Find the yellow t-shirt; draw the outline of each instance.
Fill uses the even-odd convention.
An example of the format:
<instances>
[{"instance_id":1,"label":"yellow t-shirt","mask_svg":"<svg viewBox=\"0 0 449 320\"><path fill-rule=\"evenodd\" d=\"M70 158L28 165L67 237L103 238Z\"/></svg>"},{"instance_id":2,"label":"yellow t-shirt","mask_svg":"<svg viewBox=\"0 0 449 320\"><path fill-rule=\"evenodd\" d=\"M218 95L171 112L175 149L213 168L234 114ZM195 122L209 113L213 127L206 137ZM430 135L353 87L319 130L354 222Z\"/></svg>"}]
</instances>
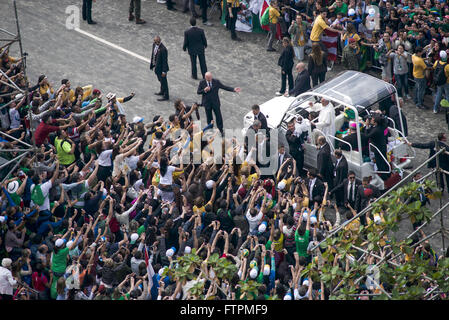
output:
<instances>
[{"instance_id":1,"label":"yellow t-shirt","mask_svg":"<svg viewBox=\"0 0 449 320\"><path fill-rule=\"evenodd\" d=\"M423 58L421 57L419 57L414 54L415 55L412 55L413 70L413 74L414 78L421 79L422 79L425 77L424 72L426 68L426 65Z\"/></svg>"},{"instance_id":2,"label":"yellow t-shirt","mask_svg":"<svg viewBox=\"0 0 449 320\"><path fill-rule=\"evenodd\" d=\"M39 87L39 91L41 95L42 95L48 92L49 88L51 94L54 93L54 89L49 86L50 85L45 84L45 85Z\"/></svg>"},{"instance_id":3,"label":"yellow t-shirt","mask_svg":"<svg viewBox=\"0 0 449 320\"><path fill-rule=\"evenodd\" d=\"M447 82L445 83L449 83L449 63L446 63L446 65L444 69L446 78L447 78ZM437 65L437 63L440 63L441 65L445 63L441 61L436 61L433 66L434 69L436 69Z\"/></svg>"},{"instance_id":4,"label":"yellow t-shirt","mask_svg":"<svg viewBox=\"0 0 449 320\"><path fill-rule=\"evenodd\" d=\"M269 22L273 24L276 24L280 15L279 11L277 9L270 6L269 9Z\"/></svg>"},{"instance_id":5,"label":"yellow t-shirt","mask_svg":"<svg viewBox=\"0 0 449 320\"><path fill-rule=\"evenodd\" d=\"M320 39L321 35L326 28L328 28L328 26L326 22L324 20L321 15L318 15L316 18L312 28L310 37L311 41L320 41Z\"/></svg>"}]
</instances>

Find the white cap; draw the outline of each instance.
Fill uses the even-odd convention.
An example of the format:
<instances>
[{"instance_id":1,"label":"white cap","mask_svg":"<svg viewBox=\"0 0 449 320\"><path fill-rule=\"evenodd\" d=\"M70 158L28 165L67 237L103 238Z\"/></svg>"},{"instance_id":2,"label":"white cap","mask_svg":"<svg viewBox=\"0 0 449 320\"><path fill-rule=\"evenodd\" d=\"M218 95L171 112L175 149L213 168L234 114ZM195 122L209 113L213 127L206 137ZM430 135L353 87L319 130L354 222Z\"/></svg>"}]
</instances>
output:
<instances>
[{"instance_id":1,"label":"white cap","mask_svg":"<svg viewBox=\"0 0 449 320\"><path fill-rule=\"evenodd\" d=\"M261 233L265 232L266 228L267 228L266 224L262 223L261 223L258 228L258 231Z\"/></svg>"},{"instance_id":2,"label":"white cap","mask_svg":"<svg viewBox=\"0 0 449 320\"><path fill-rule=\"evenodd\" d=\"M309 286L309 282L307 279L303 281L302 285L307 286Z\"/></svg>"},{"instance_id":3,"label":"white cap","mask_svg":"<svg viewBox=\"0 0 449 320\"><path fill-rule=\"evenodd\" d=\"M368 12L370 16L374 16L375 14L375 9L374 8L370 8L368 11Z\"/></svg>"},{"instance_id":4,"label":"white cap","mask_svg":"<svg viewBox=\"0 0 449 320\"><path fill-rule=\"evenodd\" d=\"M186 246L184 250L184 253L187 254L191 253L191 247L190 246Z\"/></svg>"},{"instance_id":5,"label":"white cap","mask_svg":"<svg viewBox=\"0 0 449 320\"><path fill-rule=\"evenodd\" d=\"M375 215L374 218L375 225L376 224L380 224L381 222L381 217L379 215Z\"/></svg>"},{"instance_id":6,"label":"white cap","mask_svg":"<svg viewBox=\"0 0 449 320\"><path fill-rule=\"evenodd\" d=\"M446 51L442 50L441 49L439 56L440 54L440 58L444 60L447 59L447 55Z\"/></svg>"},{"instance_id":7,"label":"white cap","mask_svg":"<svg viewBox=\"0 0 449 320\"><path fill-rule=\"evenodd\" d=\"M172 249L174 248L169 248L171 249L168 249L165 253L167 257L173 257L174 253L175 255L175 250Z\"/></svg>"},{"instance_id":8,"label":"white cap","mask_svg":"<svg viewBox=\"0 0 449 320\"><path fill-rule=\"evenodd\" d=\"M4 258L2 261L2 267L5 267L6 268L11 266L12 262L13 261L9 258Z\"/></svg>"},{"instance_id":9,"label":"white cap","mask_svg":"<svg viewBox=\"0 0 449 320\"><path fill-rule=\"evenodd\" d=\"M62 239L57 239L55 242L55 246L58 247L62 247L64 243L64 240Z\"/></svg>"},{"instance_id":10,"label":"white cap","mask_svg":"<svg viewBox=\"0 0 449 320\"><path fill-rule=\"evenodd\" d=\"M17 181L13 181L8 184L7 189L8 193L14 193L18 190L19 186L19 182Z\"/></svg>"},{"instance_id":11,"label":"white cap","mask_svg":"<svg viewBox=\"0 0 449 320\"><path fill-rule=\"evenodd\" d=\"M279 190L283 190L285 188L286 184L283 180L279 182L277 186L277 187Z\"/></svg>"},{"instance_id":12,"label":"white cap","mask_svg":"<svg viewBox=\"0 0 449 320\"><path fill-rule=\"evenodd\" d=\"M348 10L348 16L352 16L355 15L355 10L352 8Z\"/></svg>"},{"instance_id":13,"label":"white cap","mask_svg":"<svg viewBox=\"0 0 449 320\"><path fill-rule=\"evenodd\" d=\"M133 123L138 123L143 121L144 119L143 117L135 116L133 119Z\"/></svg>"},{"instance_id":14,"label":"white cap","mask_svg":"<svg viewBox=\"0 0 449 320\"><path fill-rule=\"evenodd\" d=\"M251 269L250 273L250 277L253 279L254 279L256 278L258 273L256 268L252 268L254 269Z\"/></svg>"},{"instance_id":15,"label":"white cap","mask_svg":"<svg viewBox=\"0 0 449 320\"><path fill-rule=\"evenodd\" d=\"M212 180L208 180L206 183L207 190L208 189L212 189L214 185L214 181Z\"/></svg>"},{"instance_id":16,"label":"white cap","mask_svg":"<svg viewBox=\"0 0 449 320\"><path fill-rule=\"evenodd\" d=\"M0 223L2 223L6 221L6 217L4 216L0 216Z\"/></svg>"},{"instance_id":17,"label":"white cap","mask_svg":"<svg viewBox=\"0 0 449 320\"><path fill-rule=\"evenodd\" d=\"M317 219L316 216L311 216L310 221L311 224L313 224L317 223Z\"/></svg>"},{"instance_id":18,"label":"white cap","mask_svg":"<svg viewBox=\"0 0 449 320\"><path fill-rule=\"evenodd\" d=\"M263 273L264 276L268 276L270 273L270 266L269 264L265 264L264 268Z\"/></svg>"},{"instance_id":19,"label":"white cap","mask_svg":"<svg viewBox=\"0 0 449 320\"><path fill-rule=\"evenodd\" d=\"M23 94L21 93L18 94L14 97L17 99L19 99L23 98Z\"/></svg>"},{"instance_id":20,"label":"white cap","mask_svg":"<svg viewBox=\"0 0 449 320\"><path fill-rule=\"evenodd\" d=\"M116 94L111 92L109 92L106 96L107 99L110 100L114 98L115 96L116 98Z\"/></svg>"},{"instance_id":21,"label":"white cap","mask_svg":"<svg viewBox=\"0 0 449 320\"><path fill-rule=\"evenodd\" d=\"M140 236L136 233L132 233L134 234L131 234L130 239L131 239L130 243L133 244L134 244L139 237Z\"/></svg>"},{"instance_id":22,"label":"white cap","mask_svg":"<svg viewBox=\"0 0 449 320\"><path fill-rule=\"evenodd\" d=\"M292 298L291 294L286 294L283 299L284 300L292 300Z\"/></svg>"},{"instance_id":23,"label":"white cap","mask_svg":"<svg viewBox=\"0 0 449 320\"><path fill-rule=\"evenodd\" d=\"M73 242L72 240L71 240L67 242L66 247L68 248L72 246Z\"/></svg>"}]
</instances>

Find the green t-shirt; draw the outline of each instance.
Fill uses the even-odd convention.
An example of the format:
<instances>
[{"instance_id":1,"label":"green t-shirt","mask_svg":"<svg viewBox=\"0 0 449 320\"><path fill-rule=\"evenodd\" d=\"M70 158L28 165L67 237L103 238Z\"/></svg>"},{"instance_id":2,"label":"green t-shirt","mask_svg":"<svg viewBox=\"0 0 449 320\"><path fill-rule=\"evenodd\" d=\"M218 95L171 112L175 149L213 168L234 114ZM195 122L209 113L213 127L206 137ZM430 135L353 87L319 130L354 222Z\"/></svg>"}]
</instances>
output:
<instances>
[{"instance_id":1,"label":"green t-shirt","mask_svg":"<svg viewBox=\"0 0 449 320\"><path fill-rule=\"evenodd\" d=\"M296 251L297 251L299 256L308 257L307 250L309 242L309 230L306 230L303 236L300 236L297 229L295 233Z\"/></svg>"},{"instance_id":2,"label":"green t-shirt","mask_svg":"<svg viewBox=\"0 0 449 320\"><path fill-rule=\"evenodd\" d=\"M137 230L137 234L140 236L145 230L145 229L144 225L141 225Z\"/></svg>"},{"instance_id":3,"label":"green t-shirt","mask_svg":"<svg viewBox=\"0 0 449 320\"><path fill-rule=\"evenodd\" d=\"M54 272L60 273L64 273L66 269L67 265L67 256L69 253L69 248L66 247L58 251L58 253L53 252L51 270Z\"/></svg>"},{"instance_id":4,"label":"green t-shirt","mask_svg":"<svg viewBox=\"0 0 449 320\"><path fill-rule=\"evenodd\" d=\"M342 6L340 7L336 7L334 11L336 13L334 14L342 13L343 15L347 15L348 11L348 5L346 3L342 3Z\"/></svg>"}]
</instances>

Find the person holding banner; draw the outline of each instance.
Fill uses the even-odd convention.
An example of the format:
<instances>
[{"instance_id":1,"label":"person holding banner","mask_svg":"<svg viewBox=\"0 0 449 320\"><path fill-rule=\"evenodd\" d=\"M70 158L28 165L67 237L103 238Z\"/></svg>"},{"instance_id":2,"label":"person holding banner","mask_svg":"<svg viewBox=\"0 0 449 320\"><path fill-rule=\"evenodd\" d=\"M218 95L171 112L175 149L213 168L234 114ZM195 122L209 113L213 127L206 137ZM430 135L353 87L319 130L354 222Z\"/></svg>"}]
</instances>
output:
<instances>
[{"instance_id":1,"label":"person holding banner","mask_svg":"<svg viewBox=\"0 0 449 320\"><path fill-rule=\"evenodd\" d=\"M313 45L313 43L318 43L323 47L320 40L322 35L325 30L327 30L338 33L342 33L344 31L332 28L328 25L326 21L327 17L327 10L326 8L322 8L321 10L320 8L320 14L315 18L311 32L310 36L310 40L311 40Z\"/></svg>"}]
</instances>

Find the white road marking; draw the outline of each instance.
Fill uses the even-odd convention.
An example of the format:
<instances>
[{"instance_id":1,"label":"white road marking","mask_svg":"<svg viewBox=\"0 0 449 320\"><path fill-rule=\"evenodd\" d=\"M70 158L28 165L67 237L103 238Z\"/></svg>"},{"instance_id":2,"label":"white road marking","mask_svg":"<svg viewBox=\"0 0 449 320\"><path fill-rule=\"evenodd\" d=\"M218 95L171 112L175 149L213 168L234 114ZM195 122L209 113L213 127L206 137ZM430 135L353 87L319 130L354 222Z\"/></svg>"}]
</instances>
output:
<instances>
[{"instance_id":1,"label":"white road marking","mask_svg":"<svg viewBox=\"0 0 449 320\"><path fill-rule=\"evenodd\" d=\"M107 45L113 48L121 51L132 56L149 64L151 63L151 60L138 54L119 46L106 40L78 28L76 28L72 30L74 30L77 32L87 36L97 41Z\"/></svg>"}]
</instances>

